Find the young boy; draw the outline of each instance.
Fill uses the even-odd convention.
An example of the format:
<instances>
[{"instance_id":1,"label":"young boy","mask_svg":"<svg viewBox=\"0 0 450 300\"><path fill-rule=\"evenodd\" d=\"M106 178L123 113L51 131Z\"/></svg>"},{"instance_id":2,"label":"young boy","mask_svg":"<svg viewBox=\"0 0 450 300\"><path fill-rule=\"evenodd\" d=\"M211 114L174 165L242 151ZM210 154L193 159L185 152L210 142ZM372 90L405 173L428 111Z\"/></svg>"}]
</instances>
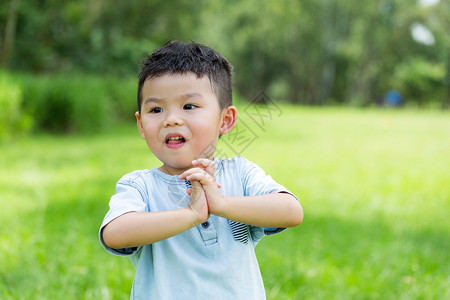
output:
<instances>
[{"instance_id":1,"label":"young boy","mask_svg":"<svg viewBox=\"0 0 450 300\"><path fill-rule=\"evenodd\" d=\"M137 125L141 135L154 155L162 162L162 167L131 172L120 179L116 186L116 192L110 200L110 208L101 226L99 239L106 250L116 255L129 256L137 270L130 299L265 299L264 287L255 254L254 247L263 236L280 232L286 228L299 225L303 217L302 209L296 197L257 166L242 157L219 159L212 156L219 137L233 129L238 112L232 104L231 73L232 67L226 59L213 50L203 45L192 43L169 42L144 60L139 76Z\"/></svg>"}]
</instances>

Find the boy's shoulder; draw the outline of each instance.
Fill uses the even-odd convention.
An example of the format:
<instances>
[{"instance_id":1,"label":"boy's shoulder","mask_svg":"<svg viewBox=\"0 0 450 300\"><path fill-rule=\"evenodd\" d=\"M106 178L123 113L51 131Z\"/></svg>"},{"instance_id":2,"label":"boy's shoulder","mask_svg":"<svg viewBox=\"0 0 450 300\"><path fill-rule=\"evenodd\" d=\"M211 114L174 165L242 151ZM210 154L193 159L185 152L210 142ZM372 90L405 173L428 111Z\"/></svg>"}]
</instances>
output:
<instances>
[{"instance_id":1,"label":"boy's shoulder","mask_svg":"<svg viewBox=\"0 0 450 300\"><path fill-rule=\"evenodd\" d=\"M124 175L119 179L118 184L138 185L142 185L146 186L154 184L173 184L181 180L178 179L178 175L170 175L160 171L155 167L151 169L147 169L135 170L130 172Z\"/></svg>"},{"instance_id":2,"label":"boy's shoulder","mask_svg":"<svg viewBox=\"0 0 450 300\"><path fill-rule=\"evenodd\" d=\"M233 156L235 157L227 158L220 158L214 157L214 162L216 166L216 170L221 168L226 169L227 167L236 166L241 166L250 163L245 157L239 156Z\"/></svg>"},{"instance_id":3,"label":"boy's shoulder","mask_svg":"<svg viewBox=\"0 0 450 300\"><path fill-rule=\"evenodd\" d=\"M234 163L242 161L247 160L247 159L241 156L233 156L235 157L223 158L214 157L214 159L213 159L216 165L219 164L230 163Z\"/></svg>"},{"instance_id":4,"label":"boy's shoulder","mask_svg":"<svg viewBox=\"0 0 450 300\"><path fill-rule=\"evenodd\" d=\"M119 179L118 183L130 184L134 182L137 182L141 180L145 180L146 176L147 177L153 173L153 169L143 169L141 170L135 170L128 173L124 175Z\"/></svg>"},{"instance_id":5,"label":"boy's shoulder","mask_svg":"<svg viewBox=\"0 0 450 300\"><path fill-rule=\"evenodd\" d=\"M214 158L214 160L216 167L216 174L222 172L226 174L233 173L240 173L241 175L246 173L254 168L259 168L256 164L250 161L246 158L242 156L235 156L231 158L224 158L222 159L218 158Z\"/></svg>"}]
</instances>

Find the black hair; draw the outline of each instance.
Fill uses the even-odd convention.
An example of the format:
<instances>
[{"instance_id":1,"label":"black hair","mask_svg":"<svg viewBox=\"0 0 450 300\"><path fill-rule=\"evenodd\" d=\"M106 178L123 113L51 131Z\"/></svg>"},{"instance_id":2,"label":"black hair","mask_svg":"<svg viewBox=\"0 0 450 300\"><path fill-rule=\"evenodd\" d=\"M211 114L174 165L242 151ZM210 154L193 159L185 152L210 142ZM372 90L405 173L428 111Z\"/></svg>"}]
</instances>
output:
<instances>
[{"instance_id":1,"label":"black hair","mask_svg":"<svg viewBox=\"0 0 450 300\"><path fill-rule=\"evenodd\" d=\"M214 92L219 100L219 106L221 110L232 105L232 77L231 73L233 68L231 64L220 54L214 50L204 45L192 42L187 43L176 41L170 41L160 48L156 50L142 61L139 76L137 102L139 112L141 111L142 95L142 89L144 84L147 79L157 77L168 74L177 74L175 73L185 74L188 72L192 72L196 74L199 79L206 75L209 79Z\"/></svg>"}]
</instances>

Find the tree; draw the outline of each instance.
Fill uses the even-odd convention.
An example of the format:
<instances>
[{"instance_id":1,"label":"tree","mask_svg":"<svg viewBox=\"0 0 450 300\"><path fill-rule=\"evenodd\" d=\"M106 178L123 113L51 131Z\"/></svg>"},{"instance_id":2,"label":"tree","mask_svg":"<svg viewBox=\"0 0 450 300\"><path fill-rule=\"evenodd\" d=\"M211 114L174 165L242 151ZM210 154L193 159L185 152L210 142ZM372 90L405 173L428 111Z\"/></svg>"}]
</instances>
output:
<instances>
[{"instance_id":1,"label":"tree","mask_svg":"<svg viewBox=\"0 0 450 300\"><path fill-rule=\"evenodd\" d=\"M17 8L20 0L11 0L9 6L8 12L6 18L6 23L4 37L2 42L0 45L2 45L0 55L0 67L6 67L8 63L15 39L15 35L17 20Z\"/></svg>"},{"instance_id":2,"label":"tree","mask_svg":"<svg viewBox=\"0 0 450 300\"><path fill-rule=\"evenodd\" d=\"M261 91L267 91L273 98L286 100L296 104L318 105L349 103L356 105L369 105L391 88L405 88L412 79L401 74L409 73L408 68L426 65L432 69L444 63L445 72L442 78L433 77L433 83L414 97L429 102L425 95L441 98L444 106L449 104L450 69L449 2L444 0L431 7L418 6L417 0L381 0L377 1L339 0L219 0L215 1L197 0L164 1L120 0L11 0L0 2L0 28L6 28L0 34L0 63L12 69L42 73L79 71L102 74L127 75L136 73L139 61L148 53L172 39L187 41L191 40L209 45L225 55L235 67L235 86L238 93L249 100ZM432 45L422 45L411 37L411 25L418 22L429 28L437 42Z\"/></svg>"}]
</instances>

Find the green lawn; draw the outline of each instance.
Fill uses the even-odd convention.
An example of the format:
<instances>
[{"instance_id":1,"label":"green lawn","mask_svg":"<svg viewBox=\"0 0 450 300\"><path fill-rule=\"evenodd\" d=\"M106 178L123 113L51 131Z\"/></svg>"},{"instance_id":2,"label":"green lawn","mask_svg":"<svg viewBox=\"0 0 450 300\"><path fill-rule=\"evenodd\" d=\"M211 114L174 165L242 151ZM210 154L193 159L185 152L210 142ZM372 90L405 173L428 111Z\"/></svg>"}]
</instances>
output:
<instances>
[{"instance_id":1,"label":"green lawn","mask_svg":"<svg viewBox=\"0 0 450 300\"><path fill-rule=\"evenodd\" d=\"M240 116L257 137L246 148L235 151L260 165L277 180L298 195L304 208L305 216L302 226L262 240L256 248L269 299L450 299L450 113L434 111L331 109L317 109L282 106L281 116L273 115L260 127L241 110ZM103 250L98 241L97 232L106 211L109 198L114 192L115 182L124 174L135 169L149 168L158 165L134 127L126 126L102 135L58 137L44 135L20 138L0 145L0 299L128 299L135 270L127 258L114 257ZM228 154L233 154L232 150L223 146ZM224 136L222 146L228 140Z\"/></svg>"}]
</instances>

